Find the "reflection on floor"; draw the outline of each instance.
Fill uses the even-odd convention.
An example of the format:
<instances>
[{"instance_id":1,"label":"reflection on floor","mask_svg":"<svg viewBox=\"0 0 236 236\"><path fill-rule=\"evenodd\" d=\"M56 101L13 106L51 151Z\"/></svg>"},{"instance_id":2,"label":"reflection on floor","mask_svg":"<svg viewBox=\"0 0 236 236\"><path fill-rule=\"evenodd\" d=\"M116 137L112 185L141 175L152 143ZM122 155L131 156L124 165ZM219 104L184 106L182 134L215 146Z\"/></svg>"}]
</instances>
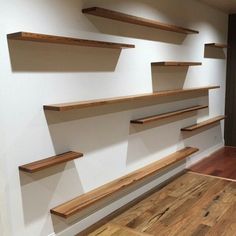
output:
<instances>
[{"instance_id":1,"label":"reflection on floor","mask_svg":"<svg viewBox=\"0 0 236 236\"><path fill-rule=\"evenodd\" d=\"M194 173L187 172L151 195L119 215L115 217L101 227L87 235L94 236L126 236L139 235L178 236L187 236L191 235L195 236L208 235L220 236L225 235L230 236L236 235L236 182L226 180Z\"/></svg>"}]
</instances>

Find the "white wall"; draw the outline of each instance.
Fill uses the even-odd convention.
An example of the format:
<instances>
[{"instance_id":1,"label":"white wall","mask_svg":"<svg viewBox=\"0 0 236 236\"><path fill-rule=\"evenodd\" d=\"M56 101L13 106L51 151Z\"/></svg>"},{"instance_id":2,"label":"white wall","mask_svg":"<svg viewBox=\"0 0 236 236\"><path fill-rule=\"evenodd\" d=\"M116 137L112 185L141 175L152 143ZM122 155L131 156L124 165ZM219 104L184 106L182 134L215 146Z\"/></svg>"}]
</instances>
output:
<instances>
[{"instance_id":1,"label":"white wall","mask_svg":"<svg viewBox=\"0 0 236 236\"><path fill-rule=\"evenodd\" d=\"M1 2L0 41L0 69L1 73L0 86L1 124L0 201L2 226L2 234L15 236L48 235L55 231L59 235L72 235L164 180L185 167L185 163L171 170L148 184L81 221L65 222L56 217L50 218L49 209L72 198L97 187L116 178L165 156L187 145L191 145L200 148L199 153L189 160L188 166L223 145L223 127L216 125L190 135L180 133L180 128L191 124L197 120L224 113L225 72L226 60L204 58L204 42L226 42L227 30L227 15L212 9L194 0L164 0L160 1L150 0L40 0L10 0ZM203 111L189 116L185 116L159 123L140 129L129 124L130 119L208 102L208 96L170 98L161 100L152 106L122 105L112 106L108 108L90 109L60 114L51 112L45 114L42 108L43 104L47 104L152 92L152 76L162 87L164 78L168 77L168 88L219 85L221 89L209 92L209 111ZM182 35L115 22L81 14L81 8L95 5L199 30L201 34L184 37ZM6 34L19 31L25 31L136 44L136 48L119 51L107 49L86 48L73 46L11 41L7 42ZM84 151L85 157L34 175L19 174L18 166L27 163L70 150ZM190 68L184 71L165 71L151 70L150 62L164 60L203 61L203 66Z\"/></svg>"}]
</instances>

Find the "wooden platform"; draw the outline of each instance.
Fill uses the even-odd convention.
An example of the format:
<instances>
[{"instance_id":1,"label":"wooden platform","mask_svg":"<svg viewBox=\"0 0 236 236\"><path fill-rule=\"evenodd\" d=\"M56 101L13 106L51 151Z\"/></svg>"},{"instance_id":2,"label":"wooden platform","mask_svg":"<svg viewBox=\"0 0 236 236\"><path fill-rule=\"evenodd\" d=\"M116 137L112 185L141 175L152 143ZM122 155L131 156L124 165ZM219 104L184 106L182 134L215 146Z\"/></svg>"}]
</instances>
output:
<instances>
[{"instance_id":1,"label":"wooden platform","mask_svg":"<svg viewBox=\"0 0 236 236\"><path fill-rule=\"evenodd\" d=\"M104 225L91 232L89 229L77 235L103 236L130 235L179 236L201 236L205 235L210 236L231 236L235 235L236 229L236 183L229 181L211 177L190 173L186 173L161 189L127 210L112 219ZM128 231L121 234L115 234L119 230L124 230L128 228L132 230L132 234L126 234Z\"/></svg>"}]
</instances>

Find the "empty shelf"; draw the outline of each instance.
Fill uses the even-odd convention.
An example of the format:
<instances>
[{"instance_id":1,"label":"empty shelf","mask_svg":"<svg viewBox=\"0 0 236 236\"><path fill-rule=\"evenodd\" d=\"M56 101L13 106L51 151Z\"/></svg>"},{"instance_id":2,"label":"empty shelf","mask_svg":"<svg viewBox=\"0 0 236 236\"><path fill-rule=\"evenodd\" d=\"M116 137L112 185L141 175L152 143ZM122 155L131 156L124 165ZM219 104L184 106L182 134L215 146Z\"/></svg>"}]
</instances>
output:
<instances>
[{"instance_id":1,"label":"empty shelf","mask_svg":"<svg viewBox=\"0 0 236 236\"><path fill-rule=\"evenodd\" d=\"M34 42L51 43L60 44L75 45L80 46L95 47L106 48L119 49L134 48L135 46L136 45L126 44L114 43L110 42L98 41L83 39L65 37L48 35L42 34L23 32L19 32L15 33L9 34L7 36L8 39L13 40L34 41Z\"/></svg>"},{"instance_id":2,"label":"empty shelf","mask_svg":"<svg viewBox=\"0 0 236 236\"><path fill-rule=\"evenodd\" d=\"M139 182L144 179L153 175L167 167L173 164L185 159L192 154L198 151L198 149L191 147L187 147L168 156L161 160L155 162L149 165L117 179L113 181L82 195L60 205L52 209L51 210L51 214L57 215L64 218L67 218L97 203L102 200L104 200L118 192L123 190Z\"/></svg>"},{"instance_id":3,"label":"empty shelf","mask_svg":"<svg viewBox=\"0 0 236 236\"><path fill-rule=\"evenodd\" d=\"M83 154L81 153L71 151L58 155L54 156L41 160L30 163L25 165L19 166L19 170L30 173L38 172L39 171L56 165L70 161L83 156Z\"/></svg>"},{"instance_id":4,"label":"empty shelf","mask_svg":"<svg viewBox=\"0 0 236 236\"><path fill-rule=\"evenodd\" d=\"M118 97L103 99L92 100L86 101L67 103L48 105L44 105L44 110L59 111L67 111L71 110L84 108L93 107L104 105L109 105L117 103L126 102L132 102L139 101L147 99L154 99L160 97L178 95L184 94L192 92L202 92L207 91L211 89L215 89L220 87L218 86L210 86L208 87L193 88L185 89L181 89L165 91L160 92L150 93L135 95Z\"/></svg>"},{"instance_id":5,"label":"empty shelf","mask_svg":"<svg viewBox=\"0 0 236 236\"><path fill-rule=\"evenodd\" d=\"M205 45L205 46L219 48L223 48L221 49L225 48L228 48L228 45L227 44L213 43L208 43L206 44Z\"/></svg>"},{"instance_id":6,"label":"empty shelf","mask_svg":"<svg viewBox=\"0 0 236 236\"><path fill-rule=\"evenodd\" d=\"M131 123L136 124L144 124L152 122L159 120L184 114L189 112L196 111L201 109L208 108L208 106L207 106L200 105L196 106L180 110L172 112L164 113L165 114L160 114L153 116L151 116L134 120L131 120Z\"/></svg>"},{"instance_id":7,"label":"empty shelf","mask_svg":"<svg viewBox=\"0 0 236 236\"><path fill-rule=\"evenodd\" d=\"M219 122L221 120L225 119L225 116L218 116L214 118L212 118L207 120L193 125L188 127L182 128L181 131L193 131L209 125Z\"/></svg>"},{"instance_id":8,"label":"empty shelf","mask_svg":"<svg viewBox=\"0 0 236 236\"><path fill-rule=\"evenodd\" d=\"M162 62L152 62L151 65L154 66L181 66L179 67L186 66L199 66L203 64L200 62L184 62L168 61L164 61Z\"/></svg>"},{"instance_id":9,"label":"empty shelf","mask_svg":"<svg viewBox=\"0 0 236 236\"><path fill-rule=\"evenodd\" d=\"M88 14L97 16L114 20L133 24L138 25L154 28L169 31L186 34L195 34L199 33L198 31L169 24L162 23L157 21L131 15L111 10L98 7L90 7L92 8L83 9L82 12Z\"/></svg>"}]
</instances>

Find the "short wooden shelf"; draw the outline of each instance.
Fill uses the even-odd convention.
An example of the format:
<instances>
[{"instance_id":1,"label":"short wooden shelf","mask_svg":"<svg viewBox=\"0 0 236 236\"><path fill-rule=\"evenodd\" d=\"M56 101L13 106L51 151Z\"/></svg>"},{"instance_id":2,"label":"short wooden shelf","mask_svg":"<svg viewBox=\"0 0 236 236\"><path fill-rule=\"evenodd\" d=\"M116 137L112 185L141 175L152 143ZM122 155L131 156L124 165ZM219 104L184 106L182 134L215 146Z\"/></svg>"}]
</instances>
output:
<instances>
[{"instance_id":1,"label":"short wooden shelf","mask_svg":"<svg viewBox=\"0 0 236 236\"><path fill-rule=\"evenodd\" d=\"M27 164L20 166L19 165L19 170L24 171L22 172L34 173L50 167L63 163L79 158L83 156L83 154L82 153L70 151L59 155L54 156L41 160L37 161Z\"/></svg>"},{"instance_id":2,"label":"short wooden shelf","mask_svg":"<svg viewBox=\"0 0 236 236\"><path fill-rule=\"evenodd\" d=\"M200 62L185 62L169 61L163 61L161 62L152 62L151 65L154 66L171 66L184 67L182 66L186 67L193 66L199 66L203 64Z\"/></svg>"},{"instance_id":3,"label":"short wooden shelf","mask_svg":"<svg viewBox=\"0 0 236 236\"><path fill-rule=\"evenodd\" d=\"M160 120L176 116L191 112L207 108L209 107L205 105L199 105L197 106L196 106L184 109L178 110L173 112L163 113L165 114L160 114L153 116L151 116L134 120L131 120L131 123L136 124L144 124Z\"/></svg>"},{"instance_id":4,"label":"short wooden shelf","mask_svg":"<svg viewBox=\"0 0 236 236\"><path fill-rule=\"evenodd\" d=\"M226 118L225 116L217 116L217 117L209 119L205 121L198 123L195 124L181 129L181 131L194 131L203 127L216 123Z\"/></svg>"},{"instance_id":5,"label":"short wooden shelf","mask_svg":"<svg viewBox=\"0 0 236 236\"><path fill-rule=\"evenodd\" d=\"M198 151L198 149L196 148L191 147L187 147L174 153L164 158L138 170L124 176L104 185L89 192L81 195L50 210L52 214L65 218L67 218L78 213L87 208L97 203L102 200L104 200L125 189L138 183L146 178L151 176L175 163L185 159L189 156Z\"/></svg>"},{"instance_id":6,"label":"short wooden shelf","mask_svg":"<svg viewBox=\"0 0 236 236\"><path fill-rule=\"evenodd\" d=\"M98 7L90 7L92 8L83 9L82 12L88 14L97 16L114 20L133 24L143 26L159 29L169 31L186 34L195 34L199 33L198 31L182 27L169 24L162 23L157 21L144 18L131 15L111 10Z\"/></svg>"},{"instance_id":7,"label":"short wooden shelf","mask_svg":"<svg viewBox=\"0 0 236 236\"><path fill-rule=\"evenodd\" d=\"M180 89L150 93L135 95L118 97L102 99L83 101L68 103L56 104L48 105L44 105L44 110L57 111L66 111L84 108L95 107L97 106L108 105L124 102L132 102L139 101L147 99L153 99L161 97L178 95L185 94L193 92L202 92L207 91L211 89L216 89L221 87L217 86L210 86L208 87L193 88L185 89Z\"/></svg>"},{"instance_id":8,"label":"short wooden shelf","mask_svg":"<svg viewBox=\"0 0 236 236\"><path fill-rule=\"evenodd\" d=\"M117 43L107 42L101 41L97 41L84 39L65 37L57 36L41 34L36 33L22 32L18 32L16 33L9 34L8 33L7 38L11 40L18 40L29 41L47 43L61 44L72 45L82 46L91 47L107 48L116 49L123 49L134 48L135 46L136 45Z\"/></svg>"},{"instance_id":9,"label":"short wooden shelf","mask_svg":"<svg viewBox=\"0 0 236 236\"><path fill-rule=\"evenodd\" d=\"M208 47L220 48L225 49L223 48L228 48L228 45L227 44L213 43L208 43L204 45Z\"/></svg>"}]
</instances>

